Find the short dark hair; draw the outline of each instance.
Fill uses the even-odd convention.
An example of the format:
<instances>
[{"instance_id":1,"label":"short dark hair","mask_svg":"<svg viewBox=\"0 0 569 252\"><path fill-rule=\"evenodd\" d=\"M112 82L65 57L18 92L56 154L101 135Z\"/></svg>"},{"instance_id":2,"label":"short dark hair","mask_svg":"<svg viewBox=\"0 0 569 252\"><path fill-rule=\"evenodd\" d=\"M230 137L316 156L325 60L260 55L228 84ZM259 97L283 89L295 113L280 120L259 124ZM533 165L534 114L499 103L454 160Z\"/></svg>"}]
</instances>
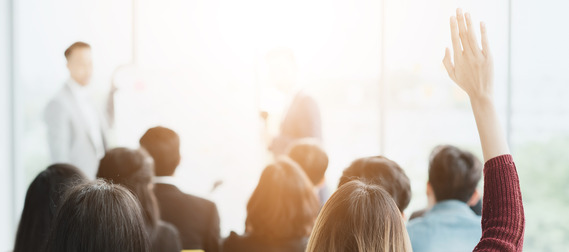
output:
<instances>
[{"instance_id":1,"label":"short dark hair","mask_svg":"<svg viewBox=\"0 0 569 252\"><path fill-rule=\"evenodd\" d=\"M66 59L69 59L74 50L81 48L89 48L90 50L91 46L89 44L84 42L79 41L77 42L76 42L71 45L65 50L64 55Z\"/></svg>"},{"instance_id":2,"label":"short dark hair","mask_svg":"<svg viewBox=\"0 0 569 252\"><path fill-rule=\"evenodd\" d=\"M316 185L322 181L324 177L325 173L327 169L329 160L327 155L316 140L312 139L302 139L293 143L289 148L287 152L289 157L294 161L299 164L301 168L302 168L314 185Z\"/></svg>"},{"instance_id":3,"label":"short dark hair","mask_svg":"<svg viewBox=\"0 0 569 252\"><path fill-rule=\"evenodd\" d=\"M122 185L129 189L138 199L141 205L145 223L147 224L149 233L153 232L160 218L160 214L155 194L149 186L152 182L154 175L154 168L152 159L147 152L142 149L115 148L107 152L100 162L97 178L101 178L113 183L117 183Z\"/></svg>"},{"instance_id":4,"label":"short dark hair","mask_svg":"<svg viewBox=\"0 0 569 252\"><path fill-rule=\"evenodd\" d=\"M63 200L55 218L54 227L50 233L48 245L46 251L51 252L73 252L77 251L88 252L105 251L146 252L150 251L148 236L145 232L141 209L135 196L126 189L118 185L114 185L101 180L79 185L71 189ZM27 242L35 243L33 239Z\"/></svg>"},{"instance_id":5,"label":"short dark hair","mask_svg":"<svg viewBox=\"0 0 569 252\"><path fill-rule=\"evenodd\" d=\"M178 134L172 130L164 127L155 127L147 130L145 134L141 138L139 142L142 147L153 157L155 166L155 172L156 176L172 176L180 161L180 140Z\"/></svg>"},{"instance_id":6,"label":"short dark hair","mask_svg":"<svg viewBox=\"0 0 569 252\"><path fill-rule=\"evenodd\" d=\"M77 168L68 164L54 164L39 173L30 185L27 191L23 209L16 236L14 252L37 251L43 251L48 240L48 236L57 208L62 200L67 190L77 184L82 183L87 180L84 174Z\"/></svg>"},{"instance_id":7,"label":"short dark hair","mask_svg":"<svg viewBox=\"0 0 569 252\"><path fill-rule=\"evenodd\" d=\"M320 208L319 202L313 190L313 186L306 175L298 165L287 157L279 157L277 161L265 168L253 193L247 205L246 232L252 235L259 236L268 241L274 242L305 237L309 236Z\"/></svg>"},{"instance_id":8,"label":"short dark hair","mask_svg":"<svg viewBox=\"0 0 569 252\"><path fill-rule=\"evenodd\" d=\"M403 212L409 204L411 197L411 192L410 181L402 168L395 162L383 156L373 156L358 159L353 162L349 167L345 169L341 178L340 179L339 187L348 182L354 180L360 180L366 183L378 185L385 189L393 198L401 212Z\"/></svg>"},{"instance_id":9,"label":"short dark hair","mask_svg":"<svg viewBox=\"0 0 569 252\"><path fill-rule=\"evenodd\" d=\"M463 151L456 147L448 145L435 147L431 155L429 165L429 182L434 192L437 202L454 199L466 202L472 197L477 185L481 178L482 164L471 152Z\"/></svg>"}]
</instances>

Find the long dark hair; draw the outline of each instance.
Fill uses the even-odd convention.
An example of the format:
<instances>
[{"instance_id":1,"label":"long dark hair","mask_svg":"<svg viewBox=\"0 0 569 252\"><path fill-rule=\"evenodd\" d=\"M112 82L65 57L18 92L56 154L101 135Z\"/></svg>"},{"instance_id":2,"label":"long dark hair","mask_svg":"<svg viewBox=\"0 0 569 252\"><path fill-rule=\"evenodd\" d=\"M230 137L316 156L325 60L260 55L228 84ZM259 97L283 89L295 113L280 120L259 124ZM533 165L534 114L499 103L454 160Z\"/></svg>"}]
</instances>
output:
<instances>
[{"instance_id":1,"label":"long dark hair","mask_svg":"<svg viewBox=\"0 0 569 252\"><path fill-rule=\"evenodd\" d=\"M107 152L100 162L97 177L101 178L113 183L121 184L131 191L138 199L141 205L143 214L144 221L150 234L152 234L159 220L160 216L156 198L153 192L151 183L154 175L154 166L153 161L147 152L141 149L116 148Z\"/></svg>"},{"instance_id":2,"label":"long dark hair","mask_svg":"<svg viewBox=\"0 0 569 252\"><path fill-rule=\"evenodd\" d=\"M76 184L84 182L86 178L81 171L72 165L64 164L53 164L38 174L28 188L22 213L15 241L14 252L42 251L47 242L48 235L57 209L67 189Z\"/></svg>"},{"instance_id":3,"label":"long dark hair","mask_svg":"<svg viewBox=\"0 0 569 252\"><path fill-rule=\"evenodd\" d=\"M79 185L69 190L57 212L47 247L46 252L74 252L78 251L85 252L111 251L132 252L150 252L148 237L144 228L141 209L135 196L122 186L109 183L102 180Z\"/></svg>"}]
</instances>

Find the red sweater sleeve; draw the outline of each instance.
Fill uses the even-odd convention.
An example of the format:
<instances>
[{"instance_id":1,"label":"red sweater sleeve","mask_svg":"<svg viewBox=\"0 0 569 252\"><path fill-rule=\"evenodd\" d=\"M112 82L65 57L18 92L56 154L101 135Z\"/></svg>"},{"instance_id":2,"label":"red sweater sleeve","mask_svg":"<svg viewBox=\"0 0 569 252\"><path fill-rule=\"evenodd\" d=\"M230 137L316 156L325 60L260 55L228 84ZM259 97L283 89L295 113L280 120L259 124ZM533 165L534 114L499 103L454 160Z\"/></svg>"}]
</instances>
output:
<instances>
[{"instance_id":1,"label":"red sweater sleeve","mask_svg":"<svg viewBox=\"0 0 569 252\"><path fill-rule=\"evenodd\" d=\"M487 161L484 167L484 189L482 219L482 238L473 251L498 251L502 252L507 251L522 251L525 225L525 220L519 180L514 162L511 155L502 155Z\"/></svg>"}]
</instances>

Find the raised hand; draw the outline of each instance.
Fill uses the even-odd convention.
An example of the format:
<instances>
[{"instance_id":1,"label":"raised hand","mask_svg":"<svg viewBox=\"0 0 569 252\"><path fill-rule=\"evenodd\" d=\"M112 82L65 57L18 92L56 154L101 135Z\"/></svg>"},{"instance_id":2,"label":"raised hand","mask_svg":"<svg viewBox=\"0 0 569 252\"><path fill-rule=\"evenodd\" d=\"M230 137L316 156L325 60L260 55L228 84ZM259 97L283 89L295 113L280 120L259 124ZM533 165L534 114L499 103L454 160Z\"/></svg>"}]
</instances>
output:
<instances>
[{"instance_id":1,"label":"raised hand","mask_svg":"<svg viewBox=\"0 0 569 252\"><path fill-rule=\"evenodd\" d=\"M481 22L480 27L482 40L481 42L482 48L479 48L471 17L469 13L463 14L461 9L457 9L456 16L451 17L450 23L454 60L454 65L451 59L451 53L449 48L446 48L445 56L443 62L448 73L451 79L456 83L468 94L471 99L486 98L491 98L493 93L493 80L494 76L493 69L493 62L488 43L485 24Z\"/></svg>"},{"instance_id":2,"label":"raised hand","mask_svg":"<svg viewBox=\"0 0 569 252\"><path fill-rule=\"evenodd\" d=\"M463 15L462 10L457 8L456 17L451 17L450 25L454 55L454 65L451 59L450 51L447 47L443 62L451 79L455 82L469 95L473 111L477 125L485 161L504 154L509 154L509 148L504 134L501 129L498 117L493 102L493 63L491 54L488 46L488 42L485 25L481 22L482 46L482 50L478 45L471 18L469 14Z\"/></svg>"}]
</instances>

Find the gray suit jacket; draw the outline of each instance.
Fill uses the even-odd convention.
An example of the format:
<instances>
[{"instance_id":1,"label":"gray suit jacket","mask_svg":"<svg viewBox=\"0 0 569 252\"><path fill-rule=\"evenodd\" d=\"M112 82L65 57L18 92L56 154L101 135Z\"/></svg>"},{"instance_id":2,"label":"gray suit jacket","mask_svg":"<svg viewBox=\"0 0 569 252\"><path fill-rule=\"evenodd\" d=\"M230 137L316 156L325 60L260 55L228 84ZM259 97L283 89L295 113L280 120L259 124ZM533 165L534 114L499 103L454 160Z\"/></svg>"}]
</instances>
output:
<instances>
[{"instance_id":1,"label":"gray suit jacket","mask_svg":"<svg viewBox=\"0 0 569 252\"><path fill-rule=\"evenodd\" d=\"M44 120L47 125L48 139L50 150L52 163L69 163L75 165L85 173L91 179L95 178L98 168L99 161L101 157L101 153L97 153L97 149L91 135L86 121L78 105L77 100L67 83L49 103L45 109L44 114ZM108 118L99 114L100 129L103 146L106 152L107 146L107 136L113 117L113 112L112 108L113 102L112 93L109 100L109 107L107 110Z\"/></svg>"}]
</instances>

